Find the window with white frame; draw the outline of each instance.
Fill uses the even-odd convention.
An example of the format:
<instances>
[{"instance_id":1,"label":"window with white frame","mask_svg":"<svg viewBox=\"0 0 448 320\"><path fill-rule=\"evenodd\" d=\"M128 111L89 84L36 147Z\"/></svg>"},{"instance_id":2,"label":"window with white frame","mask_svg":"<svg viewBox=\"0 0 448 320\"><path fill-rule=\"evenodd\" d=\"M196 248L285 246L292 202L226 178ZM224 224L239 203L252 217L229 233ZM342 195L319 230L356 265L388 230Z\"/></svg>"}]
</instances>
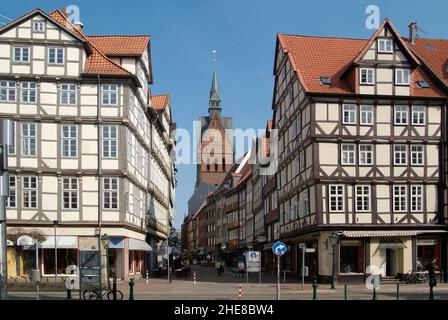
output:
<instances>
[{"instance_id":1,"label":"window with white frame","mask_svg":"<svg viewBox=\"0 0 448 320\"><path fill-rule=\"evenodd\" d=\"M415 125L424 125L425 123L425 119L426 107L421 105L415 105L413 106L412 107L412 124Z\"/></svg>"},{"instance_id":2,"label":"window with white frame","mask_svg":"<svg viewBox=\"0 0 448 320\"><path fill-rule=\"evenodd\" d=\"M16 197L16 193L17 179L15 175L9 175L9 194L7 198L7 207L10 208L16 208L17 204L16 202L17 198Z\"/></svg>"},{"instance_id":3,"label":"window with white frame","mask_svg":"<svg viewBox=\"0 0 448 320\"><path fill-rule=\"evenodd\" d=\"M39 33L43 33L45 30L45 22L43 21L33 21L33 32Z\"/></svg>"},{"instance_id":4,"label":"window with white frame","mask_svg":"<svg viewBox=\"0 0 448 320\"><path fill-rule=\"evenodd\" d=\"M308 189L305 189L303 193L303 201L304 215L308 215L310 214L309 197L308 193Z\"/></svg>"},{"instance_id":5,"label":"window with white frame","mask_svg":"<svg viewBox=\"0 0 448 320\"><path fill-rule=\"evenodd\" d=\"M63 64L64 62L64 49L60 47L50 47L48 53L48 63L51 64Z\"/></svg>"},{"instance_id":6,"label":"window with white frame","mask_svg":"<svg viewBox=\"0 0 448 320\"><path fill-rule=\"evenodd\" d=\"M118 85L114 84L102 84L101 89L102 101L102 105L117 105L118 103Z\"/></svg>"},{"instance_id":7,"label":"window with white frame","mask_svg":"<svg viewBox=\"0 0 448 320\"><path fill-rule=\"evenodd\" d=\"M411 145L411 164L414 165L423 165L424 155L424 146L422 145Z\"/></svg>"},{"instance_id":8,"label":"window with white frame","mask_svg":"<svg viewBox=\"0 0 448 320\"><path fill-rule=\"evenodd\" d=\"M360 84L373 84L375 83L375 79L374 70L373 68L360 68Z\"/></svg>"},{"instance_id":9,"label":"window with white frame","mask_svg":"<svg viewBox=\"0 0 448 320\"><path fill-rule=\"evenodd\" d=\"M360 124L363 125L372 125L373 123L373 106L371 105L361 105L360 108Z\"/></svg>"},{"instance_id":10,"label":"window with white frame","mask_svg":"<svg viewBox=\"0 0 448 320\"><path fill-rule=\"evenodd\" d=\"M16 140L14 140L14 144L12 145L8 145L8 154L11 155L15 155L16 153ZM12 131L14 132L14 136L15 138L17 134L16 131L16 123L15 121L11 121L12 125Z\"/></svg>"},{"instance_id":11,"label":"window with white frame","mask_svg":"<svg viewBox=\"0 0 448 320\"><path fill-rule=\"evenodd\" d=\"M396 105L394 108L394 121L395 125L407 125L408 123L408 106L406 105Z\"/></svg>"},{"instance_id":12,"label":"window with white frame","mask_svg":"<svg viewBox=\"0 0 448 320\"><path fill-rule=\"evenodd\" d=\"M23 62L28 63L30 60L30 48L25 46L22 46L18 47L14 47L14 62Z\"/></svg>"},{"instance_id":13,"label":"window with white frame","mask_svg":"<svg viewBox=\"0 0 448 320\"><path fill-rule=\"evenodd\" d=\"M403 212L407 211L407 187L403 185L399 186L393 186L393 194L394 208L394 212Z\"/></svg>"},{"instance_id":14,"label":"window with white frame","mask_svg":"<svg viewBox=\"0 0 448 320\"><path fill-rule=\"evenodd\" d=\"M22 123L21 129L22 129L21 135L22 135L21 139L22 151L22 156L36 156L36 131L37 131L35 123Z\"/></svg>"},{"instance_id":15,"label":"window with white frame","mask_svg":"<svg viewBox=\"0 0 448 320\"><path fill-rule=\"evenodd\" d=\"M410 81L410 70L408 69L395 69L395 84L398 85L409 85Z\"/></svg>"},{"instance_id":16,"label":"window with white frame","mask_svg":"<svg viewBox=\"0 0 448 320\"><path fill-rule=\"evenodd\" d=\"M394 165L406 165L407 163L407 152L408 148L407 145L394 145Z\"/></svg>"},{"instance_id":17,"label":"window with white frame","mask_svg":"<svg viewBox=\"0 0 448 320\"><path fill-rule=\"evenodd\" d=\"M341 164L344 165L354 165L355 163L355 153L356 145L354 144L341 144Z\"/></svg>"},{"instance_id":18,"label":"window with white frame","mask_svg":"<svg viewBox=\"0 0 448 320\"><path fill-rule=\"evenodd\" d=\"M16 100L16 82L14 81L1 80L0 83L0 102L15 102Z\"/></svg>"},{"instance_id":19,"label":"window with white frame","mask_svg":"<svg viewBox=\"0 0 448 320\"><path fill-rule=\"evenodd\" d=\"M117 126L109 126L107 125L102 127L103 137L103 157L106 158L116 158L117 156Z\"/></svg>"},{"instance_id":20,"label":"window with white frame","mask_svg":"<svg viewBox=\"0 0 448 320\"><path fill-rule=\"evenodd\" d=\"M75 125L62 125L61 130L62 128L62 156L65 157L77 157L77 147L78 143L77 138L77 126Z\"/></svg>"},{"instance_id":21,"label":"window with white frame","mask_svg":"<svg viewBox=\"0 0 448 320\"><path fill-rule=\"evenodd\" d=\"M22 178L22 207L25 208L37 208L37 177L31 176L25 176L23 177Z\"/></svg>"},{"instance_id":22,"label":"window with white frame","mask_svg":"<svg viewBox=\"0 0 448 320\"><path fill-rule=\"evenodd\" d=\"M355 124L356 122L356 105L350 104L343 104L342 108L343 112L343 124Z\"/></svg>"},{"instance_id":23,"label":"window with white frame","mask_svg":"<svg viewBox=\"0 0 448 320\"><path fill-rule=\"evenodd\" d=\"M115 178L111 177L109 178L103 178L103 209L117 209L118 207L118 178Z\"/></svg>"},{"instance_id":24,"label":"window with white frame","mask_svg":"<svg viewBox=\"0 0 448 320\"><path fill-rule=\"evenodd\" d=\"M344 185L329 185L329 206L330 212L342 212L344 209L344 193L345 195L344 189Z\"/></svg>"},{"instance_id":25,"label":"window with white frame","mask_svg":"<svg viewBox=\"0 0 448 320\"><path fill-rule=\"evenodd\" d=\"M299 155L299 162L300 172L304 171L306 169L305 158L305 150L302 150Z\"/></svg>"},{"instance_id":26,"label":"window with white frame","mask_svg":"<svg viewBox=\"0 0 448 320\"><path fill-rule=\"evenodd\" d=\"M72 83L62 83L60 86L60 103L63 105L76 105L77 101L77 85Z\"/></svg>"},{"instance_id":27,"label":"window with white frame","mask_svg":"<svg viewBox=\"0 0 448 320\"><path fill-rule=\"evenodd\" d=\"M63 209L78 209L79 189L79 187L78 178L63 178L62 181L62 195Z\"/></svg>"},{"instance_id":28,"label":"window with white frame","mask_svg":"<svg viewBox=\"0 0 448 320\"><path fill-rule=\"evenodd\" d=\"M356 192L356 211L359 212L370 212L371 210L371 186L367 185L361 185L359 186L355 186Z\"/></svg>"},{"instance_id":29,"label":"window with white frame","mask_svg":"<svg viewBox=\"0 0 448 320\"><path fill-rule=\"evenodd\" d=\"M419 212L423 211L423 186L419 185L411 185L411 211L414 212Z\"/></svg>"},{"instance_id":30,"label":"window with white frame","mask_svg":"<svg viewBox=\"0 0 448 320\"><path fill-rule=\"evenodd\" d=\"M35 103L37 100L37 86L36 82L32 82L24 81L20 83L21 87L21 102L26 103Z\"/></svg>"},{"instance_id":31,"label":"window with white frame","mask_svg":"<svg viewBox=\"0 0 448 320\"><path fill-rule=\"evenodd\" d=\"M372 165L373 163L373 145L371 144L360 144L359 147L359 164L362 165Z\"/></svg>"},{"instance_id":32,"label":"window with white frame","mask_svg":"<svg viewBox=\"0 0 448 320\"><path fill-rule=\"evenodd\" d=\"M392 53L393 51L393 40L391 39L378 39L378 52L381 53Z\"/></svg>"}]
</instances>

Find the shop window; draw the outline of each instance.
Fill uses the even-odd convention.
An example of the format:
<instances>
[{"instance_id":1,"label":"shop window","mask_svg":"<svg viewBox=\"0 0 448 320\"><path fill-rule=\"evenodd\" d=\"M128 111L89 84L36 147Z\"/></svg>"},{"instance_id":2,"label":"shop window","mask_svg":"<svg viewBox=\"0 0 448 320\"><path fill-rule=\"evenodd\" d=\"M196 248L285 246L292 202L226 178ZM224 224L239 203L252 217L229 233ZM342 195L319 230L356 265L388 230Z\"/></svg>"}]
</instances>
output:
<instances>
[{"instance_id":1,"label":"shop window","mask_svg":"<svg viewBox=\"0 0 448 320\"><path fill-rule=\"evenodd\" d=\"M344 274L351 273L364 273L363 266L364 262L362 242L361 240L342 240L340 247L340 273Z\"/></svg>"},{"instance_id":2,"label":"shop window","mask_svg":"<svg viewBox=\"0 0 448 320\"><path fill-rule=\"evenodd\" d=\"M429 238L425 239L417 239L417 269L420 271L428 271L428 264L434 260L436 260L436 265L440 270L440 260L439 243L438 239Z\"/></svg>"},{"instance_id":3,"label":"shop window","mask_svg":"<svg viewBox=\"0 0 448 320\"><path fill-rule=\"evenodd\" d=\"M73 264L77 265L78 258L77 249L57 249L57 270L58 274L65 274L66 269L69 265ZM52 247L52 249L42 249L42 256L44 264L44 274L55 274L55 251Z\"/></svg>"}]
</instances>

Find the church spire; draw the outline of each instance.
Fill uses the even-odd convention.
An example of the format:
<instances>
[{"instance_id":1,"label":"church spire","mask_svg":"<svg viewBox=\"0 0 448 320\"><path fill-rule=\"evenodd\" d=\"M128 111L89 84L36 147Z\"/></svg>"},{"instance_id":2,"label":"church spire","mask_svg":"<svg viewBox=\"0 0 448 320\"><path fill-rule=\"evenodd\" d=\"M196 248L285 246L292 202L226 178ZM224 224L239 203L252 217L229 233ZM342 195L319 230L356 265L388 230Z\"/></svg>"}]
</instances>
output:
<instances>
[{"instance_id":1,"label":"church spire","mask_svg":"<svg viewBox=\"0 0 448 320\"><path fill-rule=\"evenodd\" d=\"M215 115L219 115L221 111L221 100L219 92L217 77L216 68L216 50L212 50L213 56L214 54L213 63L213 69L212 82L210 91L209 106L209 116L211 117Z\"/></svg>"}]
</instances>

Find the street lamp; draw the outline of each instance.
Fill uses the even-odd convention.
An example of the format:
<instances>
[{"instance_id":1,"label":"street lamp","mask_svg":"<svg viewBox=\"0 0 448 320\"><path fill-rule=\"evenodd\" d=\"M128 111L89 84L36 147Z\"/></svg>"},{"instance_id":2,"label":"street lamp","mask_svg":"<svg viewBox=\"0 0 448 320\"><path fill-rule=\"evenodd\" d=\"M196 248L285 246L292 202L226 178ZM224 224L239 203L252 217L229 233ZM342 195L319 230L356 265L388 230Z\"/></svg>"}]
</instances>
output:
<instances>
[{"instance_id":1,"label":"street lamp","mask_svg":"<svg viewBox=\"0 0 448 320\"><path fill-rule=\"evenodd\" d=\"M54 228L54 238L55 244L54 242L55 256L55 282L57 285L57 275L58 271L57 270L58 266L57 257L57 232L58 220L54 220L53 222Z\"/></svg>"},{"instance_id":2,"label":"street lamp","mask_svg":"<svg viewBox=\"0 0 448 320\"><path fill-rule=\"evenodd\" d=\"M333 264L332 268L332 272L331 289L335 289L335 268L336 260L335 262L336 255L335 257L336 247L338 242L339 236L337 232L334 232L330 235L329 240L333 250L332 251Z\"/></svg>"},{"instance_id":3,"label":"street lamp","mask_svg":"<svg viewBox=\"0 0 448 320\"><path fill-rule=\"evenodd\" d=\"M101 240L103 243L104 248L105 252L106 260L106 277L107 281L108 289L110 288L110 284L109 269L109 256L108 251L110 243L110 238L107 234L103 234L105 235L101 236Z\"/></svg>"}]
</instances>

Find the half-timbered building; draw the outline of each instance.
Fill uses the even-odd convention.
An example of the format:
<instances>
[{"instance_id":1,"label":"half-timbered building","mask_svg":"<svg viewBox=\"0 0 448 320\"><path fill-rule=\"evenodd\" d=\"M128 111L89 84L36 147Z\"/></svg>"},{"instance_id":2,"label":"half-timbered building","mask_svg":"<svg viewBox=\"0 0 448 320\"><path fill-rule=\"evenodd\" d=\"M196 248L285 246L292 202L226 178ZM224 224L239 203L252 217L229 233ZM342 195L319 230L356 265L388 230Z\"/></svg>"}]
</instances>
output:
<instances>
[{"instance_id":1,"label":"half-timbered building","mask_svg":"<svg viewBox=\"0 0 448 320\"><path fill-rule=\"evenodd\" d=\"M444 185L443 162L446 113L446 88L431 70L431 66L421 56L425 40L419 39L420 46L413 45L413 41L402 38L389 19L385 19L370 39L331 38L278 34L274 70L275 80L273 104L274 128L279 130L279 167L277 178L280 236L290 249L284 259L285 267L294 273L301 272L301 259L300 242L315 250L306 253L306 264L309 268L309 275L317 277L321 281L330 281L333 272L342 281L363 280L368 273L377 272L384 277L398 277L415 269L420 260L423 265L435 258L437 267L446 272L446 223L443 219L443 191Z\"/></svg>"},{"instance_id":2,"label":"half-timbered building","mask_svg":"<svg viewBox=\"0 0 448 320\"><path fill-rule=\"evenodd\" d=\"M72 23L65 12L59 10L48 14L38 8L0 28L0 117L15 120L16 144L9 149L10 194L7 211L8 234L38 232L45 239L40 245L41 270L44 276L64 274L67 266L73 263L78 264L79 250L100 250L104 258L106 242L100 240L108 238L108 263L103 260L103 269L107 264L110 272L123 279L140 274L149 267L146 253L154 249L146 241L148 232L160 238L166 238L168 227L172 220L173 168L169 153L172 143L167 135L171 121L170 106L158 111L152 108L149 86L152 82L152 73L149 36L87 36L81 23ZM17 262L8 268L9 275L26 276L34 265L34 252L12 244L11 261ZM55 266L55 243L57 248L57 266Z\"/></svg>"}]
</instances>

